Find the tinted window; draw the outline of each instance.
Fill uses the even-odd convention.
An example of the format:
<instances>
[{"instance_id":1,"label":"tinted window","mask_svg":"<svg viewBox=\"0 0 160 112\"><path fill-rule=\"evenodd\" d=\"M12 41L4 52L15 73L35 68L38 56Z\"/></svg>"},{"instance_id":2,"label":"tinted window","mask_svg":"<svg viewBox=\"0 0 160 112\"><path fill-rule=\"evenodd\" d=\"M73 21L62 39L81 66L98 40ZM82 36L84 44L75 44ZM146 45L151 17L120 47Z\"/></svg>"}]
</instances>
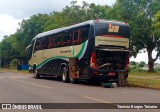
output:
<instances>
[{"instance_id":1,"label":"tinted window","mask_svg":"<svg viewBox=\"0 0 160 112\"><path fill-rule=\"evenodd\" d=\"M128 38L130 37L130 29L128 25L126 24L114 22L107 22L103 21L101 22L96 22L95 25L95 30L96 36L107 35L111 35L120 36Z\"/></svg>"},{"instance_id":2,"label":"tinted window","mask_svg":"<svg viewBox=\"0 0 160 112\"><path fill-rule=\"evenodd\" d=\"M82 26L81 30L80 43L82 43L87 40L89 32L89 25L87 25L83 27Z\"/></svg>"},{"instance_id":3,"label":"tinted window","mask_svg":"<svg viewBox=\"0 0 160 112\"><path fill-rule=\"evenodd\" d=\"M90 25L87 25L83 26L73 29L72 38L72 45L77 45L82 43L88 39L88 37Z\"/></svg>"},{"instance_id":4,"label":"tinted window","mask_svg":"<svg viewBox=\"0 0 160 112\"><path fill-rule=\"evenodd\" d=\"M87 40L89 32L90 25L83 25L85 26L75 27L77 28L72 28L72 29L57 33L49 35L48 36L39 38L36 40L35 51L38 50L47 49L61 47L67 46L76 45L80 44Z\"/></svg>"}]
</instances>

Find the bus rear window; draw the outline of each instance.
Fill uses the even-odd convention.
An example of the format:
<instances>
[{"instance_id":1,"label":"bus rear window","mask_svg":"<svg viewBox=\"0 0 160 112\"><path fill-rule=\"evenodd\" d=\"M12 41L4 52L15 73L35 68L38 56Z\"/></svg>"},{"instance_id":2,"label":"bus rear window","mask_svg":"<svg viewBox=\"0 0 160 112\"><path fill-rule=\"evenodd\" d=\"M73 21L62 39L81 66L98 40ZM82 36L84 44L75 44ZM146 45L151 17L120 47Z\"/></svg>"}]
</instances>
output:
<instances>
[{"instance_id":1,"label":"bus rear window","mask_svg":"<svg viewBox=\"0 0 160 112\"><path fill-rule=\"evenodd\" d=\"M124 38L129 38L130 36L130 29L128 25L129 24L126 24L118 22L113 22L99 21L101 22L96 22L95 25L95 36L110 35L117 36L126 37Z\"/></svg>"}]
</instances>

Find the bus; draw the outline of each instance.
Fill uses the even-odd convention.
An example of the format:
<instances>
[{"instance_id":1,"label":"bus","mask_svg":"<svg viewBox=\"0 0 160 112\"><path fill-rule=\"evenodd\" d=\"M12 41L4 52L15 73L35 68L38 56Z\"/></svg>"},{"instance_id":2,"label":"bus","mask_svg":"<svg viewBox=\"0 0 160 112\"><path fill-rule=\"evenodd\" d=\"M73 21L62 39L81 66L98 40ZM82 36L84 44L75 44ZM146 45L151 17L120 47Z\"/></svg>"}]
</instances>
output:
<instances>
[{"instance_id":1,"label":"bus","mask_svg":"<svg viewBox=\"0 0 160 112\"><path fill-rule=\"evenodd\" d=\"M29 70L33 73L35 78L39 78L42 76L49 76L53 75L65 82L77 83L80 80L86 80L99 81L106 82L112 80L117 82L119 86L123 86L128 76L128 70L130 54L129 46L130 30L129 24L125 22L112 21L108 20L104 20L98 19L100 20L92 20L80 23L70 26L56 29L39 34L35 36L32 40L30 44L26 49L26 50L30 57L29 62Z\"/></svg>"}]
</instances>

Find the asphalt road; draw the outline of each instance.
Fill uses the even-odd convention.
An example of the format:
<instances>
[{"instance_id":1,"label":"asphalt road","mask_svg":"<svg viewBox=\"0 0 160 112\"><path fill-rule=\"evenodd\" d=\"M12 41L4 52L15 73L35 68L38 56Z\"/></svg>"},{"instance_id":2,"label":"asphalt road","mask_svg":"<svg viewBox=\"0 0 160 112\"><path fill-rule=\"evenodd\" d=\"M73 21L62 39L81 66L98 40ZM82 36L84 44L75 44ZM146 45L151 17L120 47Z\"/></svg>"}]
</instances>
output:
<instances>
[{"instance_id":1,"label":"asphalt road","mask_svg":"<svg viewBox=\"0 0 160 112\"><path fill-rule=\"evenodd\" d=\"M84 82L83 81L78 84L62 83L64 82L59 81L55 78L54 77L50 77L39 79L34 79L32 75L30 74L11 73L7 72L1 72L0 75L0 103L83 103L108 103L112 104L117 103L160 103L160 90L156 90L140 88L128 87L109 88L105 88L100 85L95 85ZM114 111L115 112L133 112L137 111L144 112L159 112L160 110L156 109L152 110L142 110L124 109L126 110L118 109L65 109L55 109L53 110L30 110L29 112L31 111L36 112L34 111L41 112L51 112L55 111L70 112L74 111L83 112L100 112L98 111L110 112ZM8 110L0 110L0 112L8 112ZM18 112L23 110L11 110L17 112Z\"/></svg>"}]
</instances>

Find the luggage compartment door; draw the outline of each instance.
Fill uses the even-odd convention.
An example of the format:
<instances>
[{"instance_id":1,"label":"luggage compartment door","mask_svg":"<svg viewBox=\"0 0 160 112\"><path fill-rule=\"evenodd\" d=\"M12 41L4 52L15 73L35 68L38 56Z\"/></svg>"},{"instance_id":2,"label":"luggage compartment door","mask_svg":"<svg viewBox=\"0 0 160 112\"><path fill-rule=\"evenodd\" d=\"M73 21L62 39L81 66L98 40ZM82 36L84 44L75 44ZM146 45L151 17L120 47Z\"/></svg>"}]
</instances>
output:
<instances>
[{"instance_id":1,"label":"luggage compartment door","mask_svg":"<svg viewBox=\"0 0 160 112\"><path fill-rule=\"evenodd\" d=\"M78 60L77 58L69 58L69 76L70 80L72 78L79 78L79 73Z\"/></svg>"}]
</instances>

